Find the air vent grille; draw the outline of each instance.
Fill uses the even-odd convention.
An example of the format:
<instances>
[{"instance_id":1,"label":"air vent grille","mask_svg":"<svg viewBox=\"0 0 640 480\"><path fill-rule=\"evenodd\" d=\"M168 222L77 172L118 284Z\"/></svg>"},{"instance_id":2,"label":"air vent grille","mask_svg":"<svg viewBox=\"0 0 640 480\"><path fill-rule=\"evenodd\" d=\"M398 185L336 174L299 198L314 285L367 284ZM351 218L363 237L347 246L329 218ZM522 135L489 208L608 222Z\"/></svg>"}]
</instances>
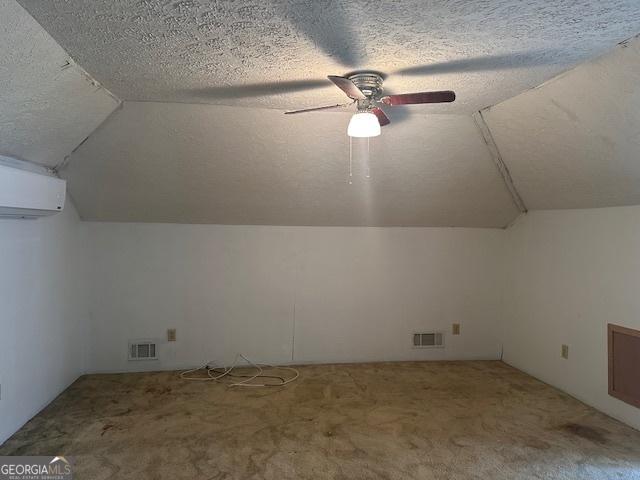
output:
<instances>
[{"instance_id":1,"label":"air vent grille","mask_svg":"<svg viewBox=\"0 0 640 480\"><path fill-rule=\"evenodd\" d=\"M129 360L157 360L157 351L155 342L147 341L138 341L134 342L129 342Z\"/></svg>"},{"instance_id":2,"label":"air vent grille","mask_svg":"<svg viewBox=\"0 0 640 480\"><path fill-rule=\"evenodd\" d=\"M444 347L444 334L441 332L422 332L418 333L414 333L412 337L413 341L413 348L440 348Z\"/></svg>"}]
</instances>

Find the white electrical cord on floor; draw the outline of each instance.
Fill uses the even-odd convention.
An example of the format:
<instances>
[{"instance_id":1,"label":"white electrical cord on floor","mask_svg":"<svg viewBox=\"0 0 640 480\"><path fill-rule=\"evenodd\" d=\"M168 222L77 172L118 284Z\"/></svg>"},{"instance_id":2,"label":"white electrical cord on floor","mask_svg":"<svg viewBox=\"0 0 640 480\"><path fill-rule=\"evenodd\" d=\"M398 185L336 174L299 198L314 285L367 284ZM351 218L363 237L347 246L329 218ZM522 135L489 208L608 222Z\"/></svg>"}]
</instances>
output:
<instances>
[{"instance_id":1,"label":"white electrical cord on floor","mask_svg":"<svg viewBox=\"0 0 640 480\"><path fill-rule=\"evenodd\" d=\"M193 381L219 381L224 377L246 378L243 381L226 384L230 387L279 387L284 386L296 380L299 376L299 371L291 367L255 363L239 352L236 356L231 366L227 367L220 367L212 366L212 362L208 362L199 367L181 372L180 378ZM239 360L244 360L249 366L258 370L254 375L244 375L231 373L238 367ZM280 376L264 374L264 368L278 370L284 370L292 372L293 376L289 378L285 378ZM269 378L278 380L278 383L252 383L259 378ZM207 377L189 375L201 370L206 370Z\"/></svg>"},{"instance_id":2,"label":"white electrical cord on floor","mask_svg":"<svg viewBox=\"0 0 640 480\"><path fill-rule=\"evenodd\" d=\"M209 366L211 362L208 362L201 366L196 368L184 371L180 373L180 378L187 380L200 381L208 381L217 380L225 376L232 371L237 363L239 356L237 355L232 365L226 369L223 373L215 377L211 376L211 372L214 368ZM197 376L192 376L188 377L187 375L204 369L207 371L207 377Z\"/></svg>"}]
</instances>

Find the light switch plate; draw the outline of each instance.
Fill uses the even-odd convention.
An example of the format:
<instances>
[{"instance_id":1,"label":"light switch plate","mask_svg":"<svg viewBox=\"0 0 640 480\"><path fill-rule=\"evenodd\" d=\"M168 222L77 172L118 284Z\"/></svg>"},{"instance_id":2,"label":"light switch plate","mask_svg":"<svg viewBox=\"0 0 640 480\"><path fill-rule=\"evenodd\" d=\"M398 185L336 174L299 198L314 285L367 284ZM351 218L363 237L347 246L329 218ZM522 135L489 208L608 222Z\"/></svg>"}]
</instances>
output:
<instances>
[{"instance_id":1,"label":"light switch plate","mask_svg":"<svg viewBox=\"0 0 640 480\"><path fill-rule=\"evenodd\" d=\"M175 328L171 328L167 330L167 341L171 342L175 342L176 340L176 330Z\"/></svg>"}]
</instances>

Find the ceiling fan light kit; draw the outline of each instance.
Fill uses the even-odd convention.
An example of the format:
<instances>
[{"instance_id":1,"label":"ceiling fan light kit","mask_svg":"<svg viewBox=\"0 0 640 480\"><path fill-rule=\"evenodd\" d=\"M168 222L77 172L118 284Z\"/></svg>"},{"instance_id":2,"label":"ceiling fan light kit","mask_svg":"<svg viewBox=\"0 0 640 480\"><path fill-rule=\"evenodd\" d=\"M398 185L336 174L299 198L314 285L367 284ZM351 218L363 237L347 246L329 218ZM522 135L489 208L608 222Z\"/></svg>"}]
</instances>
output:
<instances>
[{"instance_id":1,"label":"ceiling fan light kit","mask_svg":"<svg viewBox=\"0 0 640 480\"><path fill-rule=\"evenodd\" d=\"M452 102L456 99L454 91L437 91L383 96L383 77L377 72L359 72L346 77L330 75L328 79L344 92L352 101L351 103L310 108L285 112L285 114L295 114L347 106L355 103L357 107L357 112L351 119L347 131L348 136L367 138L380 135L381 127L389 124L390 120L380 106L391 107L399 105L405 105Z\"/></svg>"},{"instance_id":2,"label":"ceiling fan light kit","mask_svg":"<svg viewBox=\"0 0 640 480\"><path fill-rule=\"evenodd\" d=\"M349 123L347 131L348 136L352 137L365 138L379 136L381 132L380 124L377 117L373 113L366 111L362 112L359 112L353 115Z\"/></svg>"}]
</instances>

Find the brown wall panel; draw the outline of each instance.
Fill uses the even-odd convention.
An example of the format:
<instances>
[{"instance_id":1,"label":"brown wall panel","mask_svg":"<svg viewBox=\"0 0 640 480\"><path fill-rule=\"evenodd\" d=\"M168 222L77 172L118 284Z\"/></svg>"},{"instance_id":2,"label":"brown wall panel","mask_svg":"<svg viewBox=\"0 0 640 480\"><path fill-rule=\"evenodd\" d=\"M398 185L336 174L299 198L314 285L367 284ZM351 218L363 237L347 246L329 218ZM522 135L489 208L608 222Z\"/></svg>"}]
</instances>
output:
<instances>
[{"instance_id":1,"label":"brown wall panel","mask_svg":"<svg viewBox=\"0 0 640 480\"><path fill-rule=\"evenodd\" d=\"M609 394L625 402L640 408L640 331L616 325L608 324L609 375Z\"/></svg>"}]
</instances>

